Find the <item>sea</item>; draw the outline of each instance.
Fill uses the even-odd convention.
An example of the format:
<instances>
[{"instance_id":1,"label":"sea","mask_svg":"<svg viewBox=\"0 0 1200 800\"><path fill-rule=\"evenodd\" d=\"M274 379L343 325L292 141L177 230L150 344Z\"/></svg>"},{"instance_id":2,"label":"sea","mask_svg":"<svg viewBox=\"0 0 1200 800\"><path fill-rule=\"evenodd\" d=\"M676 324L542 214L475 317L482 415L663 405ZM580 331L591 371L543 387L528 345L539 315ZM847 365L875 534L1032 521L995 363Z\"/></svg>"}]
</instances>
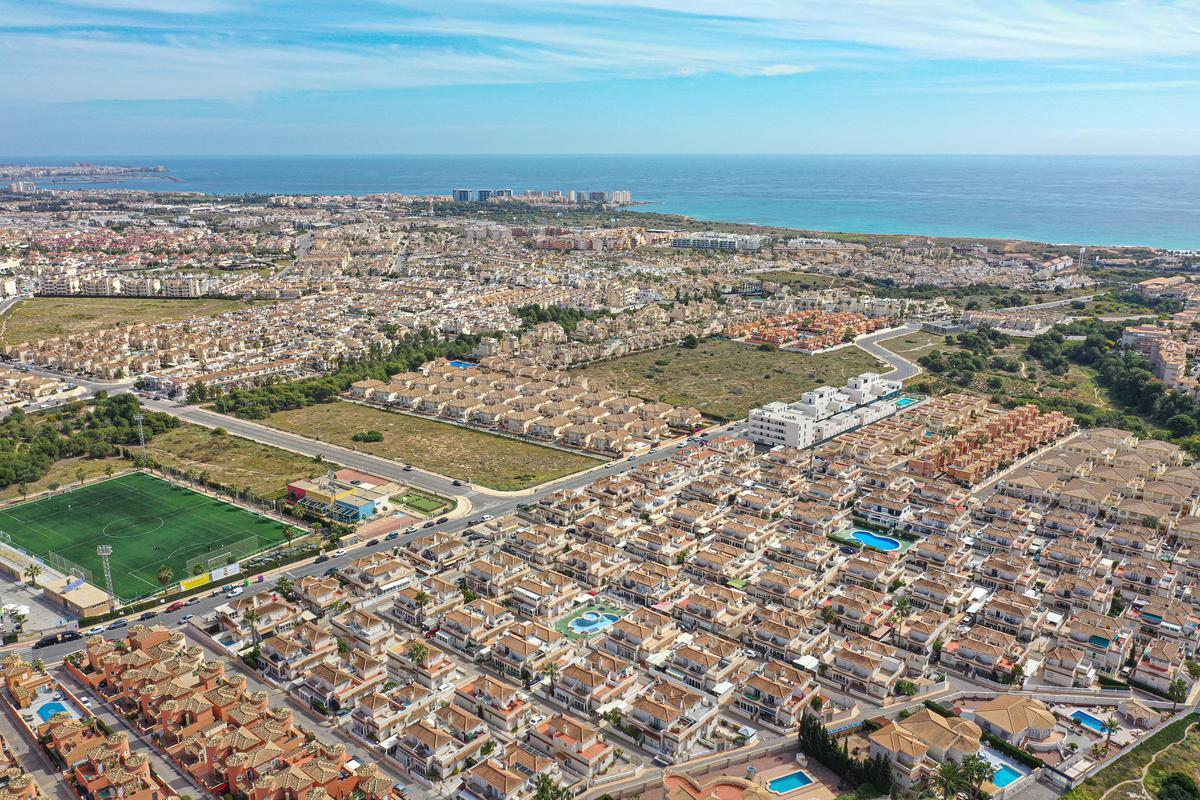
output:
<instances>
[{"instance_id":1,"label":"sea","mask_svg":"<svg viewBox=\"0 0 1200 800\"><path fill-rule=\"evenodd\" d=\"M1200 157L1044 156L572 155L536 156L143 156L66 158L0 157L2 163L72 163L160 165L180 181L138 180L105 186L227 194L365 194L381 192L445 194L458 187L474 189L630 191L640 210L686 215L698 219L825 231L910 234L951 237L1020 239L1060 244L1152 246L1173 249L1200 249Z\"/></svg>"}]
</instances>

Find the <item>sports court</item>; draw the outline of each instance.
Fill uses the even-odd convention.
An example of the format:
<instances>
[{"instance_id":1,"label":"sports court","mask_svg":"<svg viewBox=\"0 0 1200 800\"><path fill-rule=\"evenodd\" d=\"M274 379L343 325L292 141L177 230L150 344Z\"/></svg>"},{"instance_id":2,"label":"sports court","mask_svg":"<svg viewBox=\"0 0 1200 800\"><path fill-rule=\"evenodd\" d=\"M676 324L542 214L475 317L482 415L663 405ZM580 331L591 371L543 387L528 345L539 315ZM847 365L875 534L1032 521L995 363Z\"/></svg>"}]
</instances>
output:
<instances>
[{"instance_id":1,"label":"sports court","mask_svg":"<svg viewBox=\"0 0 1200 800\"><path fill-rule=\"evenodd\" d=\"M204 570L247 556L284 540L285 525L144 473L131 473L0 511L0 527L11 543L61 568L64 559L91 574L82 576L97 586L104 587L104 572L96 547L104 543L112 547L110 562L114 592L125 602L162 590L157 576L164 565L170 569L176 582L190 576L201 562Z\"/></svg>"}]
</instances>

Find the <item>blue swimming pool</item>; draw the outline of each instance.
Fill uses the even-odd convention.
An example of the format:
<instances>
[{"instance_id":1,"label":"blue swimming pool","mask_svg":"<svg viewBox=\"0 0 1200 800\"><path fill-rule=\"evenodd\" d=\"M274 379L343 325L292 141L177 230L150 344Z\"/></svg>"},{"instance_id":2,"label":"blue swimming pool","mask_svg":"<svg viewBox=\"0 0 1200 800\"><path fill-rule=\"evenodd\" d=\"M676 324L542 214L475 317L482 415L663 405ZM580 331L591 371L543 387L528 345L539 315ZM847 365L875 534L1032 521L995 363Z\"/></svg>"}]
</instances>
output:
<instances>
[{"instance_id":1,"label":"blue swimming pool","mask_svg":"<svg viewBox=\"0 0 1200 800\"><path fill-rule=\"evenodd\" d=\"M43 722L48 722L55 714L68 712L68 709L61 702L53 701L44 704L38 708L37 713Z\"/></svg>"},{"instance_id":2,"label":"blue swimming pool","mask_svg":"<svg viewBox=\"0 0 1200 800\"><path fill-rule=\"evenodd\" d=\"M896 401L897 409L903 409L918 402L916 398L906 396L901 398Z\"/></svg>"},{"instance_id":3,"label":"blue swimming pool","mask_svg":"<svg viewBox=\"0 0 1200 800\"><path fill-rule=\"evenodd\" d=\"M813 779L805 772L801 770L796 771L770 780L768 786L771 791L777 794L786 794L813 783Z\"/></svg>"},{"instance_id":4,"label":"blue swimming pool","mask_svg":"<svg viewBox=\"0 0 1200 800\"><path fill-rule=\"evenodd\" d=\"M449 362L450 366L462 369L478 366L475 363L458 360L452 360Z\"/></svg>"},{"instance_id":5,"label":"blue swimming pool","mask_svg":"<svg viewBox=\"0 0 1200 800\"><path fill-rule=\"evenodd\" d=\"M587 611L568 623L568 628L573 632L579 634L593 634L611 625L620 619L618 615L605 612Z\"/></svg>"},{"instance_id":6,"label":"blue swimming pool","mask_svg":"<svg viewBox=\"0 0 1200 800\"><path fill-rule=\"evenodd\" d=\"M1077 710L1070 715L1071 718L1088 729L1100 734L1107 734L1104 722L1090 714L1081 710Z\"/></svg>"},{"instance_id":7,"label":"blue swimming pool","mask_svg":"<svg viewBox=\"0 0 1200 800\"><path fill-rule=\"evenodd\" d=\"M997 769L993 775L992 782L999 788L1003 788L1022 777L1022 773L1007 764L1003 764Z\"/></svg>"},{"instance_id":8,"label":"blue swimming pool","mask_svg":"<svg viewBox=\"0 0 1200 800\"><path fill-rule=\"evenodd\" d=\"M848 536L864 545L882 551L894 551L901 547L900 541L894 538L876 534L870 531L858 529L851 532Z\"/></svg>"}]
</instances>

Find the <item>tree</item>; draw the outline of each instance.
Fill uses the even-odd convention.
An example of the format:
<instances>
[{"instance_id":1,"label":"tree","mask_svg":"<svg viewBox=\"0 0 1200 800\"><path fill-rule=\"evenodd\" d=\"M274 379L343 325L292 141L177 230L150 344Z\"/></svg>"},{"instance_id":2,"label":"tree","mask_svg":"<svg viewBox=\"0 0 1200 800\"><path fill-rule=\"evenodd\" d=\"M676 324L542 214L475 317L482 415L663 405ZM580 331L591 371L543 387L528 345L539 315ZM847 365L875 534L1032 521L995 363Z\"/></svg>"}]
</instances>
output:
<instances>
[{"instance_id":1,"label":"tree","mask_svg":"<svg viewBox=\"0 0 1200 800\"><path fill-rule=\"evenodd\" d=\"M283 534L288 545L290 546L296 534L296 529L292 526L289 525L284 527Z\"/></svg>"},{"instance_id":2,"label":"tree","mask_svg":"<svg viewBox=\"0 0 1200 800\"><path fill-rule=\"evenodd\" d=\"M289 595L293 588L292 580L287 575L283 575L278 578L276 585L277 591L282 594Z\"/></svg>"},{"instance_id":3,"label":"tree","mask_svg":"<svg viewBox=\"0 0 1200 800\"><path fill-rule=\"evenodd\" d=\"M821 619L828 625L833 625L838 620L839 616L836 610L830 605L822 607L820 614Z\"/></svg>"},{"instance_id":4,"label":"tree","mask_svg":"<svg viewBox=\"0 0 1200 800\"><path fill-rule=\"evenodd\" d=\"M1016 664L1006 678L1005 683L1015 686L1019 686L1023 685L1025 677L1025 673L1023 668L1020 664Z\"/></svg>"},{"instance_id":5,"label":"tree","mask_svg":"<svg viewBox=\"0 0 1200 800\"><path fill-rule=\"evenodd\" d=\"M1110 716L1103 721L1102 726L1106 735L1106 747L1110 747L1112 735L1119 729L1119 723L1115 718Z\"/></svg>"},{"instance_id":6,"label":"tree","mask_svg":"<svg viewBox=\"0 0 1200 800\"><path fill-rule=\"evenodd\" d=\"M898 619L903 619L911 615L913 608L912 601L906 597L900 597L895 602L893 610L893 616Z\"/></svg>"},{"instance_id":7,"label":"tree","mask_svg":"<svg viewBox=\"0 0 1200 800\"><path fill-rule=\"evenodd\" d=\"M252 646L257 647L258 643L258 631L256 623L261 618L257 611L252 606L244 613L243 618L244 623L249 627L251 634Z\"/></svg>"},{"instance_id":8,"label":"tree","mask_svg":"<svg viewBox=\"0 0 1200 800\"><path fill-rule=\"evenodd\" d=\"M412 645L409 649L407 655L410 661L415 665L419 667L424 666L428 658L429 653L427 648L424 644L417 642Z\"/></svg>"},{"instance_id":9,"label":"tree","mask_svg":"<svg viewBox=\"0 0 1200 800\"><path fill-rule=\"evenodd\" d=\"M552 689L554 686L560 671L559 665L553 661L549 661L540 668L540 672L546 676Z\"/></svg>"},{"instance_id":10,"label":"tree","mask_svg":"<svg viewBox=\"0 0 1200 800\"><path fill-rule=\"evenodd\" d=\"M26 578L28 578L30 585L34 587L38 586L37 578L43 571L41 566L37 563L31 562L26 568L24 572Z\"/></svg>"},{"instance_id":11,"label":"tree","mask_svg":"<svg viewBox=\"0 0 1200 800\"><path fill-rule=\"evenodd\" d=\"M22 497L22 499L27 499L28 491L28 483L23 480L18 483L18 490Z\"/></svg>"},{"instance_id":12,"label":"tree","mask_svg":"<svg viewBox=\"0 0 1200 800\"><path fill-rule=\"evenodd\" d=\"M78 483L81 485L86 477L86 471L81 467L77 467L74 473Z\"/></svg>"},{"instance_id":13,"label":"tree","mask_svg":"<svg viewBox=\"0 0 1200 800\"><path fill-rule=\"evenodd\" d=\"M111 477L114 472L114 468L112 464L107 464L104 470L106 477Z\"/></svg>"},{"instance_id":14,"label":"tree","mask_svg":"<svg viewBox=\"0 0 1200 800\"><path fill-rule=\"evenodd\" d=\"M1200 789L1193 778L1186 773L1172 772L1164 778L1157 793L1157 800L1200 800Z\"/></svg>"},{"instance_id":15,"label":"tree","mask_svg":"<svg viewBox=\"0 0 1200 800\"><path fill-rule=\"evenodd\" d=\"M1168 697L1173 703L1173 711L1177 708L1178 704L1186 700L1189 693L1189 688L1186 683L1182 678L1175 678L1169 685L1166 693Z\"/></svg>"},{"instance_id":16,"label":"tree","mask_svg":"<svg viewBox=\"0 0 1200 800\"><path fill-rule=\"evenodd\" d=\"M991 763L977 753L966 755L960 765L965 779L969 785L974 796L979 797L983 783L992 779L995 769Z\"/></svg>"},{"instance_id":17,"label":"tree","mask_svg":"<svg viewBox=\"0 0 1200 800\"><path fill-rule=\"evenodd\" d=\"M174 571L168 566L164 566L160 568L157 574L157 579L165 591L172 582L174 577Z\"/></svg>"},{"instance_id":18,"label":"tree","mask_svg":"<svg viewBox=\"0 0 1200 800\"><path fill-rule=\"evenodd\" d=\"M33 661L31 666L36 672L43 673L45 672L45 664L43 659L38 658Z\"/></svg>"},{"instance_id":19,"label":"tree","mask_svg":"<svg viewBox=\"0 0 1200 800\"><path fill-rule=\"evenodd\" d=\"M962 768L952 761L945 761L940 767L934 779L934 784L941 793L942 800L948 800L958 794L963 787L965 782Z\"/></svg>"},{"instance_id":20,"label":"tree","mask_svg":"<svg viewBox=\"0 0 1200 800\"><path fill-rule=\"evenodd\" d=\"M414 602L418 608L423 609L429 605L432 601L432 597L428 593L423 590L419 590L414 597Z\"/></svg>"}]
</instances>

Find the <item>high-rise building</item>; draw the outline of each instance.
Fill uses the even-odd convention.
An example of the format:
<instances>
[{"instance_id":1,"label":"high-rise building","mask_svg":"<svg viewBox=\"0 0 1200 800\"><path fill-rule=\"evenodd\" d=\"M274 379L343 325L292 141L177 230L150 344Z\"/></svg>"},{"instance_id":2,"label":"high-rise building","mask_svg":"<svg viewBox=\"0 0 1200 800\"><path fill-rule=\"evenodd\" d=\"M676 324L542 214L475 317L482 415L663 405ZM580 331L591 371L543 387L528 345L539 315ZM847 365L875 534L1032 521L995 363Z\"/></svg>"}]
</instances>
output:
<instances>
[{"instance_id":1,"label":"high-rise building","mask_svg":"<svg viewBox=\"0 0 1200 800\"><path fill-rule=\"evenodd\" d=\"M480 189L477 193L477 199L481 202L485 202L489 200L493 197L493 190Z\"/></svg>"},{"instance_id":2,"label":"high-rise building","mask_svg":"<svg viewBox=\"0 0 1200 800\"><path fill-rule=\"evenodd\" d=\"M605 202L607 198L607 193L602 191L592 191L587 193L587 198L589 202Z\"/></svg>"},{"instance_id":3,"label":"high-rise building","mask_svg":"<svg viewBox=\"0 0 1200 800\"><path fill-rule=\"evenodd\" d=\"M456 202L469 202L471 198L471 189L457 188L452 191L452 199Z\"/></svg>"},{"instance_id":4,"label":"high-rise building","mask_svg":"<svg viewBox=\"0 0 1200 800\"><path fill-rule=\"evenodd\" d=\"M500 198L513 198L513 189L501 188L503 189L493 189L493 197Z\"/></svg>"},{"instance_id":5,"label":"high-rise building","mask_svg":"<svg viewBox=\"0 0 1200 800\"><path fill-rule=\"evenodd\" d=\"M612 192L611 199L613 203L628 203L632 202L632 192L625 190L620 190Z\"/></svg>"}]
</instances>

